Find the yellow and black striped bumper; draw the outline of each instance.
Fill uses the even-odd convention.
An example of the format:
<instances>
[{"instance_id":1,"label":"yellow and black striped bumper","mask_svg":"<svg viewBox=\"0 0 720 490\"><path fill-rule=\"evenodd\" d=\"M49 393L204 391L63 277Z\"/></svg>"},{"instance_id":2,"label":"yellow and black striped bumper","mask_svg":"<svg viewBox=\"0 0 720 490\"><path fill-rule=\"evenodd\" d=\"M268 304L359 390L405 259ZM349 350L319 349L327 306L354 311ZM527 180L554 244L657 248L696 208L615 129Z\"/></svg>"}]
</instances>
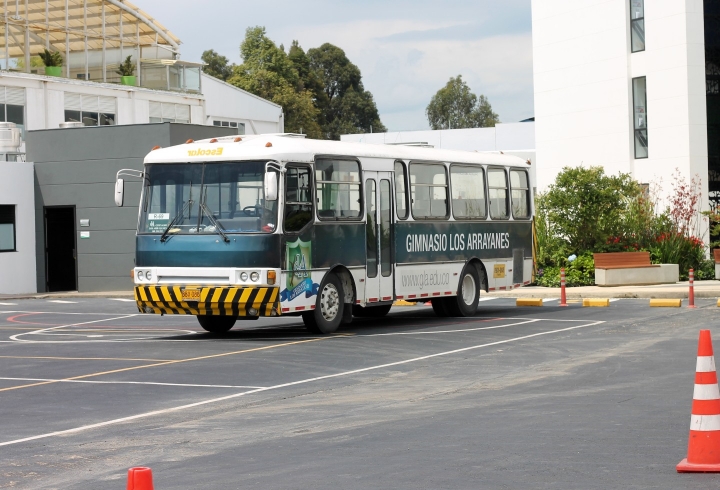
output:
<instances>
[{"instance_id":1,"label":"yellow and black striped bumper","mask_svg":"<svg viewBox=\"0 0 720 490\"><path fill-rule=\"evenodd\" d=\"M166 286L135 286L135 297L139 311L143 313L170 314L208 315L231 316L253 316L248 312L252 308L258 311L257 316L280 316L279 287L202 287ZM195 289L200 291L199 301L183 301L183 289Z\"/></svg>"}]
</instances>

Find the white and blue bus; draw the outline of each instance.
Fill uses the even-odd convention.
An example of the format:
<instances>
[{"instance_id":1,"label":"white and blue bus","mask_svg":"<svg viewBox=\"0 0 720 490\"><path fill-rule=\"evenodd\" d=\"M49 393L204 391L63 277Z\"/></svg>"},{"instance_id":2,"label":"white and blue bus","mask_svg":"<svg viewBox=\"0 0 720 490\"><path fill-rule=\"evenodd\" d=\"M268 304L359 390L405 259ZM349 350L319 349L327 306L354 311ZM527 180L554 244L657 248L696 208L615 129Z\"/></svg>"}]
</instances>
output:
<instances>
[{"instance_id":1,"label":"white and blue bus","mask_svg":"<svg viewBox=\"0 0 720 490\"><path fill-rule=\"evenodd\" d=\"M309 331L328 334L356 316L377 317L387 314L395 300L429 302L438 316L473 316L477 311L480 291L507 290L530 283L532 274L532 195L527 162L512 156L406 146L365 144L312 140L296 135L262 135L209 139L151 151L144 161L144 172L136 172L143 182L136 241L135 296L139 310L143 313L196 315L202 328L213 333L231 330L237 320L300 314ZM123 205L123 176L134 172L120 171L116 184L116 204Z\"/></svg>"}]
</instances>

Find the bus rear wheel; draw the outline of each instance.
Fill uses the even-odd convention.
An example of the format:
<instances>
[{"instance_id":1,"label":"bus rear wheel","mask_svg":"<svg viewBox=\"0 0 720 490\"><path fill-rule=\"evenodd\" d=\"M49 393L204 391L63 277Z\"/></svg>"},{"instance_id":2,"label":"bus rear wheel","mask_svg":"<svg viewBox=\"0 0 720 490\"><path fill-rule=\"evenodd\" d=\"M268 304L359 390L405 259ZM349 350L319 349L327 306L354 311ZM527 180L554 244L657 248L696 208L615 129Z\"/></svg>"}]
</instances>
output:
<instances>
[{"instance_id":1,"label":"bus rear wheel","mask_svg":"<svg viewBox=\"0 0 720 490\"><path fill-rule=\"evenodd\" d=\"M198 322L203 329L212 333L225 333L232 329L236 322L237 318L233 316L224 316L202 315L197 315Z\"/></svg>"},{"instance_id":2,"label":"bus rear wheel","mask_svg":"<svg viewBox=\"0 0 720 490\"><path fill-rule=\"evenodd\" d=\"M367 307L362 307L358 305L353 305L352 310L353 316L360 317L370 317L377 318L386 316L392 307L392 303L388 305L384 305Z\"/></svg>"},{"instance_id":3,"label":"bus rear wheel","mask_svg":"<svg viewBox=\"0 0 720 490\"><path fill-rule=\"evenodd\" d=\"M455 298L449 297L451 298L436 298L431 300L432 307L435 314L439 317L446 317L451 316L448 310L447 304L449 300L454 302Z\"/></svg>"},{"instance_id":4,"label":"bus rear wheel","mask_svg":"<svg viewBox=\"0 0 720 490\"><path fill-rule=\"evenodd\" d=\"M471 264L467 264L462 272L456 296L446 298L445 307L447 309L449 316L462 317L474 316L477 310L479 300L480 284L479 277L475 266Z\"/></svg>"},{"instance_id":5,"label":"bus rear wheel","mask_svg":"<svg viewBox=\"0 0 720 490\"><path fill-rule=\"evenodd\" d=\"M303 312L302 317L306 327L311 332L319 334L327 334L335 332L338 328L342 321L344 312L344 293L341 281L335 274L331 273L326 275L325 279L319 289L314 310Z\"/></svg>"}]
</instances>

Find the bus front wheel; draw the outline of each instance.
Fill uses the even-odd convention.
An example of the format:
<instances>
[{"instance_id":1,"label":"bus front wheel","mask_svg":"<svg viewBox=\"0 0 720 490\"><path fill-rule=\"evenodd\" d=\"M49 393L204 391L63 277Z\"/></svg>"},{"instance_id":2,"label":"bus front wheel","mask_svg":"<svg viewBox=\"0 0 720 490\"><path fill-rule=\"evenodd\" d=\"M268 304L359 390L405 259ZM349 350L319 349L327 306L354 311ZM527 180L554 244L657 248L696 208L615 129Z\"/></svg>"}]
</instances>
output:
<instances>
[{"instance_id":1,"label":"bus front wheel","mask_svg":"<svg viewBox=\"0 0 720 490\"><path fill-rule=\"evenodd\" d=\"M197 315L198 322L203 329L212 333L225 333L232 329L236 322L237 318L233 316L224 316L202 315Z\"/></svg>"},{"instance_id":2,"label":"bus front wheel","mask_svg":"<svg viewBox=\"0 0 720 490\"><path fill-rule=\"evenodd\" d=\"M471 264L467 264L463 270L457 292L457 296L445 298L446 301L445 306L450 316L463 317L472 316L476 313L479 301L480 283L478 274L475 266Z\"/></svg>"},{"instance_id":3,"label":"bus front wheel","mask_svg":"<svg viewBox=\"0 0 720 490\"><path fill-rule=\"evenodd\" d=\"M319 289L314 310L303 312L302 317L306 327L310 332L321 334L327 334L335 332L342 321L344 312L344 293L341 281L335 274L329 273L325 278Z\"/></svg>"}]
</instances>

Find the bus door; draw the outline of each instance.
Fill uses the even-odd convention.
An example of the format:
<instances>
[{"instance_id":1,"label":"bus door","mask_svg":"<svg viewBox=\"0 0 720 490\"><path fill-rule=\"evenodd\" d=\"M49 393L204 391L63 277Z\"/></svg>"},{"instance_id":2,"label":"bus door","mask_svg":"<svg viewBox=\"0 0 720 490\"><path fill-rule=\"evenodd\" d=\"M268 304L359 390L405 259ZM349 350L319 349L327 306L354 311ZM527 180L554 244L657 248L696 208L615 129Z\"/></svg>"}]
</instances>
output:
<instances>
[{"instance_id":1,"label":"bus door","mask_svg":"<svg viewBox=\"0 0 720 490\"><path fill-rule=\"evenodd\" d=\"M390 301L394 299L393 285L394 281L393 275L394 271L393 266L392 247L393 239L392 232L392 195L391 172L385 172L365 171L365 207L367 220L366 227L366 250L367 254L365 292L365 300L369 306L377 302Z\"/></svg>"}]
</instances>

